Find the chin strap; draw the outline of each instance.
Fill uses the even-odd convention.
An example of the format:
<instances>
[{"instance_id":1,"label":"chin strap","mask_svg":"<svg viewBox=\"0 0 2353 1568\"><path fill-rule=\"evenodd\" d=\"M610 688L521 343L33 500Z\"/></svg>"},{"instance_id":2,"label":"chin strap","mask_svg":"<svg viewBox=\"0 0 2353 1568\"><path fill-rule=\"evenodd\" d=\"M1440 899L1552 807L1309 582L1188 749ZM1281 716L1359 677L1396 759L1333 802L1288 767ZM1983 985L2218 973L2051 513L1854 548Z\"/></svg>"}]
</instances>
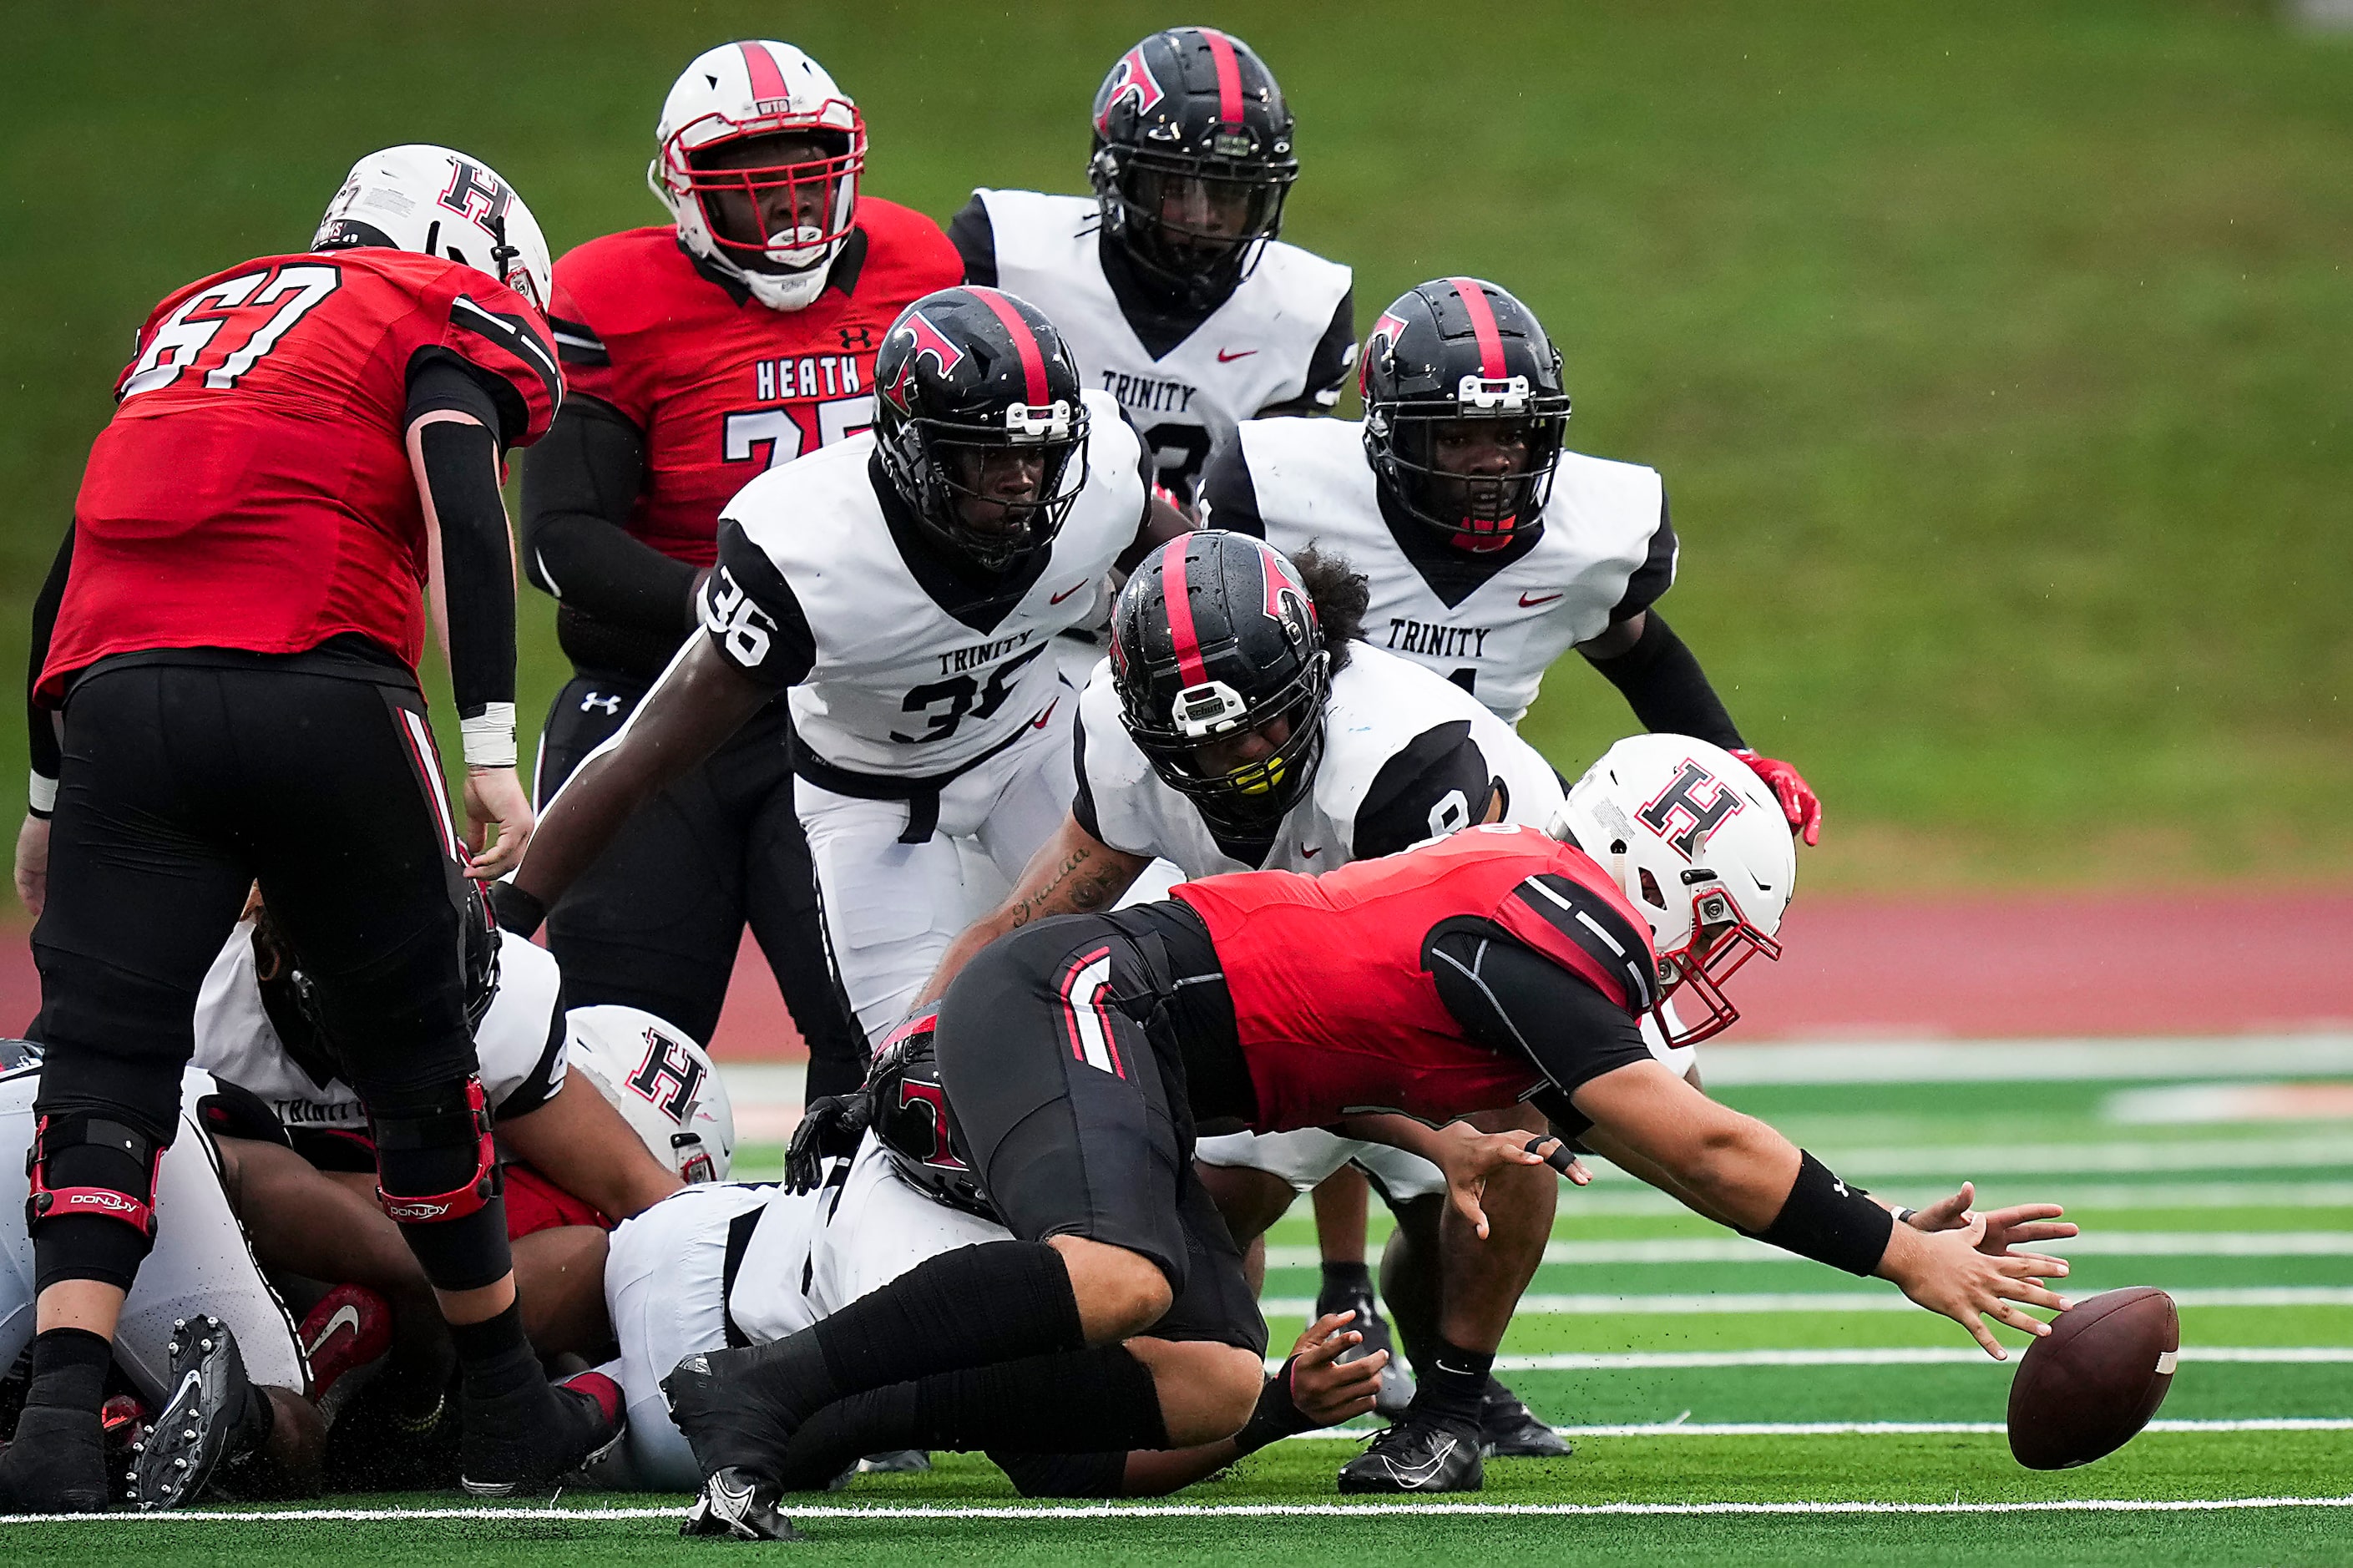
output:
<instances>
[{"instance_id":1,"label":"chin strap","mask_svg":"<svg viewBox=\"0 0 2353 1568\"><path fill-rule=\"evenodd\" d=\"M464 1218L480 1211L502 1191L486 1094L478 1074L467 1079L464 1110L371 1118L371 1131L376 1147L379 1176L375 1197L389 1217L403 1225L435 1224ZM396 1195L385 1189L382 1173L388 1155L448 1150L470 1143L475 1151L475 1172L463 1184L447 1192L427 1195Z\"/></svg>"},{"instance_id":2,"label":"chin strap","mask_svg":"<svg viewBox=\"0 0 2353 1568\"><path fill-rule=\"evenodd\" d=\"M132 1128L112 1120L85 1115L69 1115L62 1118L40 1117L26 1160L29 1191L26 1210L28 1227L47 1219L81 1216L115 1219L133 1227L152 1243L156 1228L153 1204L164 1146ZM52 1154L76 1146L91 1146L118 1152L145 1172L143 1197L114 1187L80 1185L50 1187L45 1167Z\"/></svg>"}]
</instances>

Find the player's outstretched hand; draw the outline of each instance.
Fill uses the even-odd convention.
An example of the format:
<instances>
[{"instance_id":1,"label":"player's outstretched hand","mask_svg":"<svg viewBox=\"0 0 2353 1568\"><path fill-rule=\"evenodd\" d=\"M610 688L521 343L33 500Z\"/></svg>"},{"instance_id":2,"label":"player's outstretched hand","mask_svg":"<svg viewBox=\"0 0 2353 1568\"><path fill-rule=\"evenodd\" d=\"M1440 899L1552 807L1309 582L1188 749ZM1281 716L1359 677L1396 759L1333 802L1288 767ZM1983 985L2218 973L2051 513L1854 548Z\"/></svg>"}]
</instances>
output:
<instances>
[{"instance_id":1,"label":"player's outstretched hand","mask_svg":"<svg viewBox=\"0 0 2353 1568\"><path fill-rule=\"evenodd\" d=\"M1382 1349L1345 1363L1337 1359L1362 1342L1364 1334L1347 1327L1356 1315L1351 1310L1322 1316L1305 1329L1294 1344L1291 1367L1291 1394L1295 1406L1318 1427L1329 1427L1371 1411L1389 1352Z\"/></svg>"},{"instance_id":2,"label":"player's outstretched hand","mask_svg":"<svg viewBox=\"0 0 2353 1568\"><path fill-rule=\"evenodd\" d=\"M15 858L15 888L28 911L37 918L45 906L50 829L50 820L27 814L20 830Z\"/></svg>"},{"instance_id":3,"label":"player's outstretched hand","mask_svg":"<svg viewBox=\"0 0 2353 1568\"><path fill-rule=\"evenodd\" d=\"M2064 1208L2057 1205L2031 1203L1984 1213L1985 1237L1979 1249L1994 1257L2008 1254L2013 1246L2069 1238L2081 1233L2073 1222L2061 1222ZM1932 1232L1962 1228L1978 1216L1971 1209L1975 1195L1973 1183L1965 1182L1955 1194L1915 1211L1908 1222L1914 1228Z\"/></svg>"},{"instance_id":4,"label":"player's outstretched hand","mask_svg":"<svg viewBox=\"0 0 2353 1568\"><path fill-rule=\"evenodd\" d=\"M1525 1130L1484 1134L1466 1122L1456 1121L1440 1129L1427 1154L1447 1177L1450 1201L1482 1240L1490 1234L1482 1202L1485 1181L1490 1173L1507 1165L1542 1165L1564 1148L1558 1139L1531 1137Z\"/></svg>"},{"instance_id":5,"label":"player's outstretched hand","mask_svg":"<svg viewBox=\"0 0 2353 1568\"><path fill-rule=\"evenodd\" d=\"M2063 1311L2072 1303L2047 1288L2043 1280L2068 1273L2065 1260L2028 1255L1990 1256L1981 1249L1986 1237L1986 1221L1979 1215L1960 1228L1926 1234L1903 1225L1894 1228L1877 1272L1898 1285L1914 1302L1963 1324L1994 1360L2008 1360L2008 1353L1981 1320L1988 1315L2010 1327L2039 1336L2050 1332L2048 1324L2023 1310L2019 1302Z\"/></svg>"},{"instance_id":6,"label":"player's outstretched hand","mask_svg":"<svg viewBox=\"0 0 2353 1568\"><path fill-rule=\"evenodd\" d=\"M1744 749L1735 752L1775 794L1793 833L1799 833L1808 847L1819 844L1823 810L1818 797L1797 769L1790 763Z\"/></svg>"},{"instance_id":7,"label":"player's outstretched hand","mask_svg":"<svg viewBox=\"0 0 2353 1568\"><path fill-rule=\"evenodd\" d=\"M464 803L468 822L468 874L479 880L492 880L514 869L522 861L536 820L529 799L512 767L470 768L465 778Z\"/></svg>"}]
</instances>

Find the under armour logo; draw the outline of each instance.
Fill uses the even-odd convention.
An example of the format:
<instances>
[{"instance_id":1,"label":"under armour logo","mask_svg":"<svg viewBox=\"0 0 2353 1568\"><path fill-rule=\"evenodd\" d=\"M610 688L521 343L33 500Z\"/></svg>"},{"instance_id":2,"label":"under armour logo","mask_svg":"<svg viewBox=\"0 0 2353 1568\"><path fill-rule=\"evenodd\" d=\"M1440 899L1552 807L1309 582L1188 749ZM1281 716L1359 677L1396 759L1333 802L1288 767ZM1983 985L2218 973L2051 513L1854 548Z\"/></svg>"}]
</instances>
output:
<instances>
[{"instance_id":1,"label":"under armour logo","mask_svg":"<svg viewBox=\"0 0 2353 1568\"><path fill-rule=\"evenodd\" d=\"M1637 814L1641 821L1662 837L1685 859L1691 860L1710 834L1744 806L1741 797L1694 759L1683 762L1672 781ZM1678 816L1687 819L1687 826L1678 832L1673 826ZM1704 787L1713 793L1702 795Z\"/></svg>"},{"instance_id":2,"label":"under armour logo","mask_svg":"<svg viewBox=\"0 0 2353 1568\"><path fill-rule=\"evenodd\" d=\"M639 1068L627 1079L628 1087L676 1122L683 1124L693 1112L706 1067L690 1056L683 1046L650 1027L643 1032L648 1049Z\"/></svg>"},{"instance_id":3,"label":"under armour logo","mask_svg":"<svg viewBox=\"0 0 2353 1568\"><path fill-rule=\"evenodd\" d=\"M617 714L622 701L619 695L603 695L592 690L584 695L580 704L580 710L584 712L600 710L607 717Z\"/></svg>"}]
</instances>

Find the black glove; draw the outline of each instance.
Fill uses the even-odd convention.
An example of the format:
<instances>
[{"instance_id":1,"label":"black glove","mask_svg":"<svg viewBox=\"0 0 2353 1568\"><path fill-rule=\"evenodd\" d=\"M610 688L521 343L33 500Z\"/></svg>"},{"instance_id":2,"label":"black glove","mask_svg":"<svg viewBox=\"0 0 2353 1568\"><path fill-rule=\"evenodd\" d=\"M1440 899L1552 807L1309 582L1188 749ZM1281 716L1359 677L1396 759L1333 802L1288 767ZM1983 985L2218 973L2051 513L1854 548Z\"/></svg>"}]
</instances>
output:
<instances>
[{"instance_id":1,"label":"black glove","mask_svg":"<svg viewBox=\"0 0 2353 1568\"><path fill-rule=\"evenodd\" d=\"M807 1193L823 1185L827 1161L851 1158L871 1121L872 1098L862 1089L849 1095L822 1098L808 1105L788 1147L786 1163L786 1185L795 1193Z\"/></svg>"}]
</instances>

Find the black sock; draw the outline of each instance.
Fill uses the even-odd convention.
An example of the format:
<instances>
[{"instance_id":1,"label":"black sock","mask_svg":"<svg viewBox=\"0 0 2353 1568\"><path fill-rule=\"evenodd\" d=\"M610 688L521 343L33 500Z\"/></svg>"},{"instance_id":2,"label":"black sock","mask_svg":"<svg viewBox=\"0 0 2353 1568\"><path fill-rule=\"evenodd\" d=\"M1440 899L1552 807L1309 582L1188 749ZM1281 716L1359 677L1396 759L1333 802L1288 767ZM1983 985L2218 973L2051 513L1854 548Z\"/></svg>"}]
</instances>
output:
<instances>
[{"instance_id":1,"label":"black sock","mask_svg":"<svg viewBox=\"0 0 2353 1568\"><path fill-rule=\"evenodd\" d=\"M248 1384L246 1408L238 1417L236 1433L226 1452L234 1459L259 1457L275 1427L276 1415L273 1402L262 1385Z\"/></svg>"},{"instance_id":2,"label":"black sock","mask_svg":"<svg viewBox=\"0 0 2353 1568\"><path fill-rule=\"evenodd\" d=\"M544 1373L522 1330L519 1302L512 1302L507 1309L485 1321L448 1328L460 1364L468 1394L492 1399L544 1380Z\"/></svg>"},{"instance_id":3,"label":"black sock","mask_svg":"<svg viewBox=\"0 0 2353 1568\"><path fill-rule=\"evenodd\" d=\"M819 1486L863 1455L902 1448L972 1451L990 1448L1046 1453L1112 1452L1167 1447L1169 1443L1153 1373L1123 1346L1111 1346L951 1371L848 1396L816 1412L795 1434L783 1469L788 1486Z\"/></svg>"},{"instance_id":4,"label":"black sock","mask_svg":"<svg viewBox=\"0 0 2353 1568\"><path fill-rule=\"evenodd\" d=\"M1041 1243L1008 1240L960 1248L928 1259L893 1282L857 1300L797 1335L743 1353L741 1374L759 1378L758 1394L780 1406L788 1419L799 1419L849 1395L945 1372L1084 1348L1083 1331L1069 1273L1059 1254Z\"/></svg>"},{"instance_id":5,"label":"black sock","mask_svg":"<svg viewBox=\"0 0 2353 1568\"><path fill-rule=\"evenodd\" d=\"M1480 1421L1482 1398L1494 1359L1493 1352L1470 1352L1440 1338L1426 1359L1417 1362L1418 1385L1409 1414L1434 1417L1455 1424L1476 1426Z\"/></svg>"},{"instance_id":6,"label":"black sock","mask_svg":"<svg viewBox=\"0 0 2353 1568\"><path fill-rule=\"evenodd\" d=\"M102 1403L105 1375L113 1357L111 1342L96 1333L75 1328L56 1328L39 1333L32 1342L31 1380L25 1404L48 1405L98 1413Z\"/></svg>"},{"instance_id":7,"label":"black sock","mask_svg":"<svg viewBox=\"0 0 2353 1568\"><path fill-rule=\"evenodd\" d=\"M1362 1261L1340 1262L1326 1260L1322 1263L1322 1283L1317 1302L1318 1316L1361 1300L1369 1300L1374 1292L1368 1266Z\"/></svg>"}]
</instances>

